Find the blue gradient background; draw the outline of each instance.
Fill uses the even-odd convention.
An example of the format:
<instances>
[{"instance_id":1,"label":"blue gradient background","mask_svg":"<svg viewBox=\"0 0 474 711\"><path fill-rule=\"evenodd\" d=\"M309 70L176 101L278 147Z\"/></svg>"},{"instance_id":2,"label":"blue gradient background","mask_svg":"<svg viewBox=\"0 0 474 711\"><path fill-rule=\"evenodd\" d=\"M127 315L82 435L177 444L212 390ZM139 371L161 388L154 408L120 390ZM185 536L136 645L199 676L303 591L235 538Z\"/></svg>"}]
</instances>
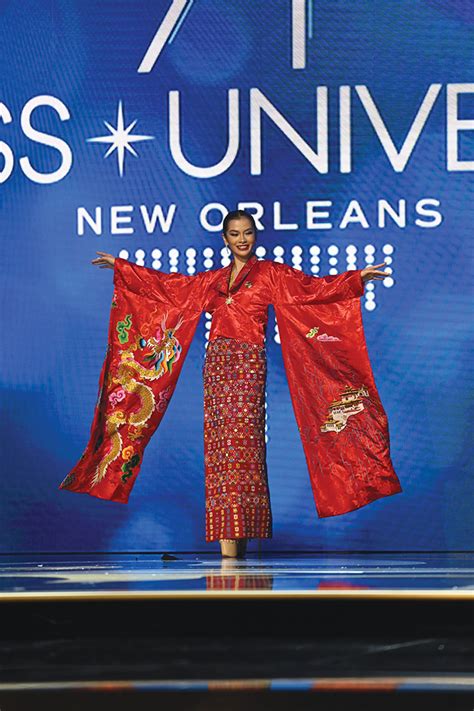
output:
<instances>
[{"instance_id":1,"label":"blue gradient background","mask_svg":"<svg viewBox=\"0 0 474 711\"><path fill-rule=\"evenodd\" d=\"M393 463L405 491L346 515L327 519L317 519L303 452L291 406L279 344L273 339L274 315L270 308L268 332L268 465L274 525L274 539L250 544L262 550L465 550L473 548L472 411L472 248L473 186L471 173L446 171L446 84L474 81L474 15L471 2L379 2L323 1L315 4L306 70L291 69L290 2L197 0L151 74L137 74L137 67L168 7L168 2L13 1L0 3L0 99L13 113L13 123L0 125L0 136L15 152L15 172L0 187L2 330L2 470L0 500L0 551L79 551L214 550L204 542L204 482L202 366L205 353L205 314L201 320L170 407L146 450L143 466L127 506L58 490L58 485L80 457L88 438L106 345L113 272L90 266L96 250L112 252L145 250L145 264L152 267L151 250L198 249L197 270L203 269L202 248L215 247L217 267L222 240L219 232L204 231L197 218L202 204L217 201L234 210L239 201L260 200L268 209L257 241L272 259L275 246L284 247L284 260L291 264L292 246L303 246L303 270L310 274L309 247L321 246L321 274L329 273L328 246L339 246L338 271L345 271L344 250L350 243L358 247L357 268L364 266L364 246L375 245L375 264L384 260L383 245L393 244L393 287L374 281L375 310L363 309L367 342L377 386L389 419ZM399 149L425 93L432 82L443 86L405 171L394 173L353 89L353 168L350 174L338 173L338 86L367 85ZM320 176L271 122L263 118L263 175L249 174L249 89L257 86L312 146L316 143L315 89L319 85L329 86L330 171ZM236 162L223 176L201 180L184 174L175 164L168 149L168 90L181 91L184 153L190 161L203 166L218 162L227 146L227 89L240 88L241 146ZM56 170L60 154L25 138L20 128L20 113L27 100L40 94L53 94L68 106L72 118L64 122L47 106L33 113L34 127L63 138L73 149L73 167L64 180L51 185L37 185L24 176L17 161L26 154L38 171ZM130 204L136 206L135 235L76 235L76 208ZM104 119L115 125L118 100L123 100L126 125L137 119L133 133L153 135L155 140L134 144L138 158L126 153L124 178L119 177L116 152L104 160L107 145L86 143L86 138L107 134ZM178 204L171 233L147 235L138 218L138 205ZM379 198L407 200L408 227L376 227L376 205ZM311 199L332 199L333 230L305 230L304 202ZM431 230L415 226L414 203L423 196L440 199L443 224ZM369 231L357 225L336 229L344 209L351 198L359 200L371 224ZM284 222L300 222L299 230L274 230L270 204L282 200ZM467 130L460 137L460 158L474 160L474 136ZM473 94L459 99L463 118L474 117ZM186 272L185 255L180 256L179 271Z\"/></svg>"}]
</instances>

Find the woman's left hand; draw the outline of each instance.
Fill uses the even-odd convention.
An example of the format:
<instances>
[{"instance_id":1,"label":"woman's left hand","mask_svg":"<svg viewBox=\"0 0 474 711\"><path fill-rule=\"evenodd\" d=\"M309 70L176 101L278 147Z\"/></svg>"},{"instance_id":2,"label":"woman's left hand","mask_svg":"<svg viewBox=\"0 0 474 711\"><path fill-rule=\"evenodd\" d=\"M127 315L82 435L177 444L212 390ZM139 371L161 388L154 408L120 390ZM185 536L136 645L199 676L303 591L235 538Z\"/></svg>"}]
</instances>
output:
<instances>
[{"instance_id":1,"label":"woman's left hand","mask_svg":"<svg viewBox=\"0 0 474 711\"><path fill-rule=\"evenodd\" d=\"M376 268L381 267L387 263L383 262L383 263L376 265L365 267L361 272L361 277L364 282L374 279L374 280L379 279L383 279L391 274L388 273Z\"/></svg>"}]
</instances>

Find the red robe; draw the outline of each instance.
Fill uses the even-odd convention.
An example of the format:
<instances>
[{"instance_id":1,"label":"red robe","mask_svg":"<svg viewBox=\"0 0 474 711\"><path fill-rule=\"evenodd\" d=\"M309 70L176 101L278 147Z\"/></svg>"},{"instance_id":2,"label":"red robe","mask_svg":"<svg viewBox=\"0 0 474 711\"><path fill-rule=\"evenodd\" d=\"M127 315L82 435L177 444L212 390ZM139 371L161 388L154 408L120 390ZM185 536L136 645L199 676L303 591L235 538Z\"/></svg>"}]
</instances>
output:
<instances>
[{"instance_id":1,"label":"red robe","mask_svg":"<svg viewBox=\"0 0 474 711\"><path fill-rule=\"evenodd\" d=\"M114 272L114 291L110 313L107 352L100 376L98 395L88 445L78 462L58 488L126 503L141 467L146 446L161 420L171 398L202 312L207 311L213 315L209 339L222 335L263 345L269 303L274 306L291 399L306 459L317 511L320 517L338 515L361 507L379 498L403 491L391 462L388 423L375 383L366 345L360 301L364 288L360 270L351 270L338 275L322 277L311 276L285 264L259 259L253 253L228 290L231 265L190 276L177 273L167 274L116 258Z\"/></svg>"}]
</instances>

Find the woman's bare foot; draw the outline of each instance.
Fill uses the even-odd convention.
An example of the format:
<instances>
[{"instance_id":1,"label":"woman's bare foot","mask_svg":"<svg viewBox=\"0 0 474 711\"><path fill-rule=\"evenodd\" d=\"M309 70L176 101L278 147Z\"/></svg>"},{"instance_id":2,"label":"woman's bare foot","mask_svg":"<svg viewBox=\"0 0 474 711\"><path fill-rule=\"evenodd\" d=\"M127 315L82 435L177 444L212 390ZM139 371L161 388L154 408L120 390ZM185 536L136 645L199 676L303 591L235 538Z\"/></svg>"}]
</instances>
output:
<instances>
[{"instance_id":1,"label":"woman's bare foot","mask_svg":"<svg viewBox=\"0 0 474 711\"><path fill-rule=\"evenodd\" d=\"M235 558L238 556L238 539L220 539L221 553L222 557L226 557Z\"/></svg>"},{"instance_id":2,"label":"woman's bare foot","mask_svg":"<svg viewBox=\"0 0 474 711\"><path fill-rule=\"evenodd\" d=\"M244 556L246 552L247 539L220 539L221 553L223 557L239 558Z\"/></svg>"}]
</instances>

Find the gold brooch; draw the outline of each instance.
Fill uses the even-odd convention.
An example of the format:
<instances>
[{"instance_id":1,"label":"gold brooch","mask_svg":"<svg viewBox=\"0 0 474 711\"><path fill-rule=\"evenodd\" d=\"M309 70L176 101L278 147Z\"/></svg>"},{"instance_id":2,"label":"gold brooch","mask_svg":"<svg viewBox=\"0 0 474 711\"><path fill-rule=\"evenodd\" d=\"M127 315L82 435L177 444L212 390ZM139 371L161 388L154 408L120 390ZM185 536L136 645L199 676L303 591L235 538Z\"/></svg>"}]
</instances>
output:
<instances>
[{"instance_id":1,"label":"gold brooch","mask_svg":"<svg viewBox=\"0 0 474 711\"><path fill-rule=\"evenodd\" d=\"M233 301L232 296L229 295L226 299L225 303L227 304L231 304Z\"/></svg>"}]
</instances>

